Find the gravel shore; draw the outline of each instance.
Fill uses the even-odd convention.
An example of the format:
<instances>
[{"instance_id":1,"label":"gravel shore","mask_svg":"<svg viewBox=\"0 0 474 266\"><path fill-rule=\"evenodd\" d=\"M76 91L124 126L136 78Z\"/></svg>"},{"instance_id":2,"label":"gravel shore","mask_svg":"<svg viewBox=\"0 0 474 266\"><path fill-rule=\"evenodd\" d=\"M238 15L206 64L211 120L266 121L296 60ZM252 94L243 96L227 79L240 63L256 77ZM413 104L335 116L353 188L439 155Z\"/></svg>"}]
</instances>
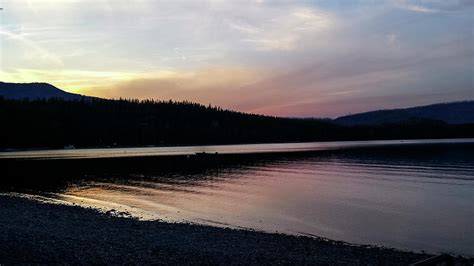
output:
<instances>
[{"instance_id":1,"label":"gravel shore","mask_svg":"<svg viewBox=\"0 0 474 266\"><path fill-rule=\"evenodd\" d=\"M12 196L0 195L0 264L34 263L49 264L55 263L78 264L243 264L277 264L360 265L406 265L431 256L427 254L420 254L376 247L350 245L345 243L315 238L220 228L187 224L166 223L157 221L140 221L132 219L116 217L93 210L79 207L46 203ZM457 265L472 265L473 260L457 259Z\"/></svg>"}]
</instances>

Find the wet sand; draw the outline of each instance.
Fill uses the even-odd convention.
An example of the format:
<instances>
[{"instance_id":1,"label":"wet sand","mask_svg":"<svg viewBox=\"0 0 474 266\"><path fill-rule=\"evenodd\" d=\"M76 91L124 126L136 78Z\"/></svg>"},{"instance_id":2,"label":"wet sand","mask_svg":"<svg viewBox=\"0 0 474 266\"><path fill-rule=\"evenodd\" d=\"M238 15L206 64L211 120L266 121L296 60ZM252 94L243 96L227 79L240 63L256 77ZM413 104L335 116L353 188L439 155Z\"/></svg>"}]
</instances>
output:
<instances>
[{"instance_id":1,"label":"wet sand","mask_svg":"<svg viewBox=\"0 0 474 266\"><path fill-rule=\"evenodd\" d=\"M111 264L240 264L278 264L359 265L406 265L430 257L430 254L419 254L378 247L352 245L345 243L318 238L258 232L179 223L168 223L157 221L140 221L128 218L118 217L92 209L47 203L6 195L0 195L0 264L24 263ZM458 265L472 265L473 260L457 259Z\"/></svg>"}]
</instances>

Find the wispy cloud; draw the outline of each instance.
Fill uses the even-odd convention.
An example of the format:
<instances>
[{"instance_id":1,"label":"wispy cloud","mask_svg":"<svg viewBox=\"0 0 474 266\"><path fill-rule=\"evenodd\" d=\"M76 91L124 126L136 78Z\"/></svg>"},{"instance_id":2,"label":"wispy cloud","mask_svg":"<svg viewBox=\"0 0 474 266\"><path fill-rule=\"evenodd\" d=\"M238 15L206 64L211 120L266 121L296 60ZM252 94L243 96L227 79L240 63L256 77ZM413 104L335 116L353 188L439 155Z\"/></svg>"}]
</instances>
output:
<instances>
[{"instance_id":1,"label":"wispy cloud","mask_svg":"<svg viewBox=\"0 0 474 266\"><path fill-rule=\"evenodd\" d=\"M454 0L450 1L440 0L393 0L392 3L398 8L414 12L423 13L435 13L442 12L461 11L466 8L471 8L474 6L474 2L469 0Z\"/></svg>"},{"instance_id":2,"label":"wispy cloud","mask_svg":"<svg viewBox=\"0 0 474 266\"><path fill-rule=\"evenodd\" d=\"M235 21L231 20L228 22L230 27L240 32L242 36L242 41L253 45L255 49L264 51L279 50L294 50L308 38L316 36L324 30L328 30L335 22L329 13L323 12L310 7L299 7L295 8L273 10L266 19L254 19L251 21L259 21L253 25L249 25L237 20Z\"/></svg>"},{"instance_id":3,"label":"wispy cloud","mask_svg":"<svg viewBox=\"0 0 474 266\"><path fill-rule=\"evenodd\" d=\"M0 35L2 36L0 40L7 41L13 41L18 43L24 45L28 48L28 52L22 54L22 58L27 59L31 62L40 60L44 64L50 66L57 67L61 67L64 65L61 59L57 56L44 48L37 43L29 39L21 34L16 34L0 29Z\"/></svg>"},{"instance_id":4,"label":"wispy cloud","mask_svg":"<svg viewBox=\"0 0 474 266\"><path fill-rule=\"evenodd\" d=\"M397 1L396 4L397 7L410 11L424 13L434 13L439 12L439 10L420 5L412 4L408 2L402 1Z\"/></svg>"}]
</instances>

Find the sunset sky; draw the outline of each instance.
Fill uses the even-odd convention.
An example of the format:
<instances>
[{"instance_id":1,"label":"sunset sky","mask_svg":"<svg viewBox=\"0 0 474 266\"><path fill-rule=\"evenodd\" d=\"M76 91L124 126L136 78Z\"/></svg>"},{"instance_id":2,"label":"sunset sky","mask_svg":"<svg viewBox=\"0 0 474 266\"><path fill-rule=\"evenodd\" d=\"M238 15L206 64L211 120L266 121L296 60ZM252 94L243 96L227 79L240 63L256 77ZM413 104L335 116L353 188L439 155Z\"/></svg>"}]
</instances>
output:
<instances>
[{"instance_id":1,"label":"sunset sky","mask_svg":"<svg viewBox=\"0 0 474 266\"><path fill-rule=\"evenodd\" d=\"M144 98L187 100L248 112L294 117L335 117L346 114L383 108L404 107L440 102L474 99L474 0L406 1L402 0L384 1L272 1L268 0L204 1L146 1L96 0L92 1L0 0L0 77L0 81L15 82L47 82L70 92L110 98Z\"/></svg>"}]
</instances>

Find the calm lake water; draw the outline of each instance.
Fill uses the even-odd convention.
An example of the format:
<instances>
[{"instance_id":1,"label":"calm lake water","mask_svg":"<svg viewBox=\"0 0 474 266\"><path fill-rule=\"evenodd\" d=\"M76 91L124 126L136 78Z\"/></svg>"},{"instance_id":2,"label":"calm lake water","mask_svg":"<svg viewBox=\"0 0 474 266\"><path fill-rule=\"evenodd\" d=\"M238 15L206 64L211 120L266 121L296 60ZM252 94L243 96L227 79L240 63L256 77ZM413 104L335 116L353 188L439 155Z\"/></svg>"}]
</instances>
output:
<instances>
[{"instance_id":1,"label":"calm lake water","mask_svg":"<svg viewBox=\"0 0 474 266\"><path fill-rule=\"evenodd\" d=\"M270 151L321 151L298 157L285 156L204 170L194 173L169 173L146 175L139 172L124 178L91 178L70 184L59 193L54 193L54 198L81 205L125 211L143 219L163 219L169 221L184 221L217 226L225 226L295 234L313 235L360 244L372 244L418 251L449 252L474 256L474 139L460 140L432 140L273 144L161 148L110 149L22 152L0 153L0 158L83 158L177 154L191 154L198 152L240 153Z\"/></svg>"}]
</instances>

